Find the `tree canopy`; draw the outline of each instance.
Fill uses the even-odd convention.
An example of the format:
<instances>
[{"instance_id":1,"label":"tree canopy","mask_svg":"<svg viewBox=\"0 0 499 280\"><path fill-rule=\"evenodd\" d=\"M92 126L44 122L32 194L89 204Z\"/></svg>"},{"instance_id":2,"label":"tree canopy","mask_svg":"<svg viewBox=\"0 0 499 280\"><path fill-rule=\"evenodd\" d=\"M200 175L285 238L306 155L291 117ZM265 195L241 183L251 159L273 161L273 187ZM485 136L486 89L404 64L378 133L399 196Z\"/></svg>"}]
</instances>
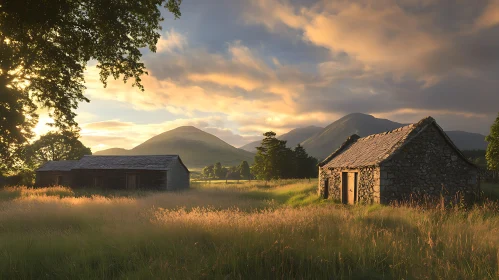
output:
<instances>
[{"instance_id":1,"label":"tree canopy","mask_svg":"<svg viewBox=\"0 0 499 280\"><path fill-rule=\"evenodd\" d=\"M276 139L276 133L272 132L273 131L264 133L265 138L261 141L261 146L257 147L257 152L255 156L255 162L252 168L253 173L258 179L265 180L277 179L296 178L306 178L317 177L318 171L316 165L318 164L316 159L308 155L303 147L299 145L293 150L285 146L287 141Z\"/></svg>"},{"instance_id":2,"label":"tree canopy","mask_svg":"<svg viewBox=\"0 0 499 280\"><path fill-rule=\"evenodd\" d=\"M488 142L486 153L487 165L489 169L494 170L499 170L499 115L498 115L490 130L490 134L486 137L486 141Z\"/></svg>"},{"instance_id":3,"label":"tree canopy","mask_svg":"<svg viewBox=\"0 0 499 280\"><path fill-rule=\"evenodd\" d=\"M239 169L240 173L240 177L241 179L250 180L251 178L251 172L250 167L247 161L244 161L240 164Z\"/></svg>"},{"instance_id":4,"label":"tree canopy","mask_svg":"<svg viewBox=\"0 0 499 280\"><path fill-rule=\"evenodd\" d=\"M35 168L48 161L69 160L76 160L81 158L85 155L91 155L91 149L85 146L80 142L75 134L67 131L60 133L50 132L42 136L32 144L27 147L26 152L26 160Z\"/></svg>"},{"instance_id":5,"label":"tree canopy","mask_svg":"<svg viewBox=\"0 0 499 280\"><path fill-rule=\"evenodd\" d=\"M108 78L121 79L125 82L132 78L133 85L143 89L140 76L146 73L145 67L141 60L140 48L148 48L154 52L160 35L161 5L169 10L176 18L180 17L180 0L82 0L78 1L68 0L37 1L33 0L2 0L0 4L0 160L5 162L14 158L18 147L24 144L33 136L32 129L38 120L37 107L46 108L58 127L64 130L77 128L75 109L81 101L89 101L84 95L84 72L89 61L95 61L100 72L100 80L105 86Z\"/></svg>"}]
</instances>

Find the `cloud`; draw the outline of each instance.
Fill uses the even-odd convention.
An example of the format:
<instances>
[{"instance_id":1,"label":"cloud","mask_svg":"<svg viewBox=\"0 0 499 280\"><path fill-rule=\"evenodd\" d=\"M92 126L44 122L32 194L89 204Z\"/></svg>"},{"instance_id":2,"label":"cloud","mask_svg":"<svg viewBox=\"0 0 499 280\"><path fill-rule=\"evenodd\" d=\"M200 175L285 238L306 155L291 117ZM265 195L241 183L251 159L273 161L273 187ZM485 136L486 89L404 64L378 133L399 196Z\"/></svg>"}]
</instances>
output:
<instances>
[{"instance_id":1,"label":"cloud","mask_svg":"<svg viewBox=\"0 0 499 280\"><path fill-rule=\"evenodd\" d=\"M488 5L481 16L476 20L475 25L475 29L480 29L489 28L495 26L499 24L499 1L497 0L492 0Z\"/></svg>"},{"instance_id":2,"label":"cloud","mask_svg":"<svg viewBox=\"0 0 499 280\"><path fill-rule=\"evenodd\" d=\"M166 32L161 36L156 45L158 53L165 52L182 51L187 45L187 38L183 35L177 32L172 28L171 30Z\"/></svg>"},{"instance_id":3,"label":"cloud","mask_svg":"<svg viewBox=\"0 0 499 280\"><path fill-rule=\"evenodd\" d=\"M296 127L311 125L326 125L351 112L362 112L391 118L395 121L411 122L429 114L443 122L444 128L466 129L485 134L497 112L499 97L495 89L499 88L499 26L496 21L497 1L434 0L276 1L255 0L250 2L216 1L211 4L185 4L183 14L191 20L182 22L173 21L160 40L157 54L145 53L143 58L150 74L142 79L146 91L142 92L119 81L110 81L106 90L100 84L96 67L89 67L86 74L87 88L86 94L95 102L117 103L115 111L119 112L119 106L127 106L140 113L167 115L164 119L158 118L156 124L142 125L130 118L125 122L119 114L79 122L87 123L85 135L115 137L131 135L121 146L128 147L154 134L189 122L211 132L232 144L239 145L269 130L282 134ZM92 145L105 145L105 138L92 138ZM129 129L126 123L138 130Z\"/></svg>"},{"instance_id":4,"label":"cloud","mask_svg":"<svg viewBox=\"0 0 499 280\"><path fill-rule=\"evenodd\" d=\"M97 122L93 123L85 124L85 128L88 129L97 129L116 130L120 130L127 127L133 126L134 124L130 122L110 121L104 121L100 122Z\"/></svg>"}]
</instances>

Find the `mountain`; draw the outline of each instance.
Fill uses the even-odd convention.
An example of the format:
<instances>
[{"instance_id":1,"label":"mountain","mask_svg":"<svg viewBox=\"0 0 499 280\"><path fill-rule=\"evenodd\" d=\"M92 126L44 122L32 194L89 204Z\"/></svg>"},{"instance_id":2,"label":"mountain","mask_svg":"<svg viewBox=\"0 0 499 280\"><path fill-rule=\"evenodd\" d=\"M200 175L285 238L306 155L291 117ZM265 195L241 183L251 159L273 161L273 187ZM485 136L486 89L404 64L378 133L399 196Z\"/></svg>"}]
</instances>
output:
<instances>
[{"instance_id":1,"label":"mountain","mask_svg":"<svg viewBox=\"0 0 499 280\"><path fill-rule=\"evenodd\" d=\"M372 134L380 133L386 131L392 130L405 125L385 119L380 119L370 115L358 113L354 113L345 116L327 126L320 132L306 140L302 144L308 153L320 160L323 159L333 152L352 134L356 134L362 137ZM459 149L464 150L485 150L487 145L485 141L485 136L477 133L472 133L461 131L447 131L446 133Z\"/></svg>"},{"instance_id":2,"label":"mountain","mask_svg":"<svg viewBox=\"0 0 499 280\"><path fill-rule=\"evenodd\" d=\"M460 150L486 150L488 144L485 140L486 136L478 133L473 133L461 131L446 131L446 133Z\"/></svg>"},{"instance_id":3,"label":"mountain","mask_svg":"<svg viewBox=\"0 0 499 280\"><path fill-rule=\"evenodd\" d=\"M94 155L144 155L167 154L179 154L182 160L187 167L192 168L200 168L213 163L220 162L224 165L238 165L244 160L252 163L254 155L249 152L232 146L215 136L192 126L182 126L155 136L130 150L114 148L97 152Z\"/></svg>"},{"instance_id":4,"label":"mountain","mask_svg":"<svg viewBox=\"0 0 499 280\"><path fill-rule=\"evenodd\" d=\"M111 148L104 150L95 152L94 155L129 155L129 150L128 150L121 148Z\"/></svg>"},{"instance_id":5,"label":"mountain","mask_svg":"<svg viewBox=\"0 0 499 280\"><path fill-rule=\"evenodd\" d=\"M294 129L282 135L277 137L278 139L287 141L287 147L294 148L300 143L304 141L324 129L322 127L312 126L306 126L308 127L298 128ZM261 145L261 139L247 144L239 148L253 153L256 153L256 147Z\"/></svg>"},{"instance_id":6,"label":"mountain","mask_svg":"<svg viewBox=\"0 0 499 280\"><path fill-rule=\"evenodd\" d=\"M320 132L309 138L302 143L307 152L311 155L321 160L325 158L339 147L347 138L353 134L356 134L362 137L372 134L378 133L395 129L405 125L400 123L395 122L385 119L378 119L373 116L359 113L354 113L345 116L327 126Z\"/></svg>"}]
</instances>

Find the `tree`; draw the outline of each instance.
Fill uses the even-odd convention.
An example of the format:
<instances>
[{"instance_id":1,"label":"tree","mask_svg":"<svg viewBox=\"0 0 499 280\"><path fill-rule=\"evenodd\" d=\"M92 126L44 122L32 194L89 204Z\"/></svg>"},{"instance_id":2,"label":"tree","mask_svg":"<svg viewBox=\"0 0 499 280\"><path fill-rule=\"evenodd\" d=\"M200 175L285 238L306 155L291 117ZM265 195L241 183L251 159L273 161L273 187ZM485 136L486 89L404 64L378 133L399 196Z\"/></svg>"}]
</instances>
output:
<instances>
[{"instance_id":1,"label":"tree","mask_svg":"<svg viewBox=\"0 0 499 280\"><path fill-rule=\"evenodd\" d=\"M214 177L217 179L224 179L226 174L226 169L225 171L220 162L216 162L214 166Z\"/></svg>"},{"instance_id":2,"label":"tree","mask_svg":"<svg viewBox=\"0 0 499 280\"><path fill-rule=\"evenodd\" d=\"M208 179L214 178L214 165L210 165L203 168L202 173L203 178Z\"/></svg>"},{"instance_id":3,"label":"tree","mask_svg":"<svg viewBox=\"0 0 499 280\"><path fill-rule=\"evenodd\" d=\"M286 147L286 141L277 139L275 133L271 131L263 134L265 137L262 141L260 146L256 148L257 152L255 156L255 162L252 170L258 179L267 180L283 178L287 177L292 171L290 169L292 158L292 151Z\"/></svg>"},{"instance_id":4,"label":"tree","mask_svg":"<svg viewBox=\"0 0 499 280\"><path fill-rule=\"evenodd\" d=\"M227 170L226 174L225 179L226 177L226 182L227 184L227 180L238 180L238 182L241 177L240 176L240 171L238 166L231 166L225 169Z\"/></svg>"},{"instance_id":5,"label":"tree","mask_svg":"<svg viewBox=\"0 0 499 280\"><path fill-rule=\"evenodd\" d=\"M486 141L488 142L486 153L487 165L490 170L499 170L499 115L498 115L490 130L490 134L486 137Z\"/></svg>"},{"instance_id":6,"label":"tree","mask_svg":"<svg viewBox=\"0 0 499 280\"><path fill-rule=\"evenodd\" d=\"M47 108L57 127L63 130L73 130L77 127L75 110L80 102L89 101L83 94L84 88L84 72L89 61L95 61L100 72L100 80L106 86L107 79L111 76L115 79L122 78L124 82L133 79L133 85L143 90L140 76L146 73L144 64L140 62L141 54L140 49L148 47L154 53L159 36L160 24L163 19L159 7L164 6L177 18L181 16L179 8L181 0L136 0L130 1L74 0L43 1L21 0L1 0L0 5L0 161L4 167L9 165L8 161L14 160L22 146L33 136L32 129L38 120L37 107Z\"/></svg>"},{"instance_id":7,"label":"tree","mask_svg":"<svg viewBox=\"0 0 499 280\"><path fill-rule=\"evenodd\" d=\"M298 178L315 178L318 176L317 159L308 155L305 149L299 144L294 148L294 154L296 166L295 177Z\"/></svg>"},{"instance_id":8,"label":"tree","mask_svg":"<svg viewBox=\"0 0 499 280\"><path fill-rule=\"evenodd\" d=\"M247 161L243 161L240 165L239 169L240 173L240 178L243 179L247 180L251 180L251 173L249 165Z\"/></svg>"},{"instance_id":9,"label":"tree","mask_svg":"<svg viewBox=\"0 0 499 280\"><path fill-rule=\"evenodd\" d=\"M91 155L91 149L85 146L80 142L75 134L67 131L62 132L50 132L42 136L32 144L27 147L26 152L26 160L33 169L48 161L69 160L77 160L81 158L85 155Z\"/></svg>"}]
</instances>

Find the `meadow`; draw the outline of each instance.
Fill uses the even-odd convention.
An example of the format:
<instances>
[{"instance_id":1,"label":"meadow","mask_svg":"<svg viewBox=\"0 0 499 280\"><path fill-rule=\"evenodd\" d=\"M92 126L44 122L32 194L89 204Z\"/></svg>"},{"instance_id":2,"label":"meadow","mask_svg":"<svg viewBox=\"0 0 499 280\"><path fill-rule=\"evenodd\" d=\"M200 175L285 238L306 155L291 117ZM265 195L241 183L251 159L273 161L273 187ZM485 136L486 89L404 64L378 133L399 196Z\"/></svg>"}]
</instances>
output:
<instances>
[{"instance_id":1,"label":"meadow","mask_svg":"<svg viewBox=\"0 0 499 280\"><path fill-rule=\"evenodd\" d=\"M348 206L318 199L316 192L317 180L287 180L271 182L193 182L191 190L176 193L73 190L63 187L33 189L22 187L10 187L0 190L0 270L2 279L346 279L499 279L499 186L488 184L483 187L488 199L470 208L428 209L400 206L360 205Z\"/></svg>"}]
</instances>

